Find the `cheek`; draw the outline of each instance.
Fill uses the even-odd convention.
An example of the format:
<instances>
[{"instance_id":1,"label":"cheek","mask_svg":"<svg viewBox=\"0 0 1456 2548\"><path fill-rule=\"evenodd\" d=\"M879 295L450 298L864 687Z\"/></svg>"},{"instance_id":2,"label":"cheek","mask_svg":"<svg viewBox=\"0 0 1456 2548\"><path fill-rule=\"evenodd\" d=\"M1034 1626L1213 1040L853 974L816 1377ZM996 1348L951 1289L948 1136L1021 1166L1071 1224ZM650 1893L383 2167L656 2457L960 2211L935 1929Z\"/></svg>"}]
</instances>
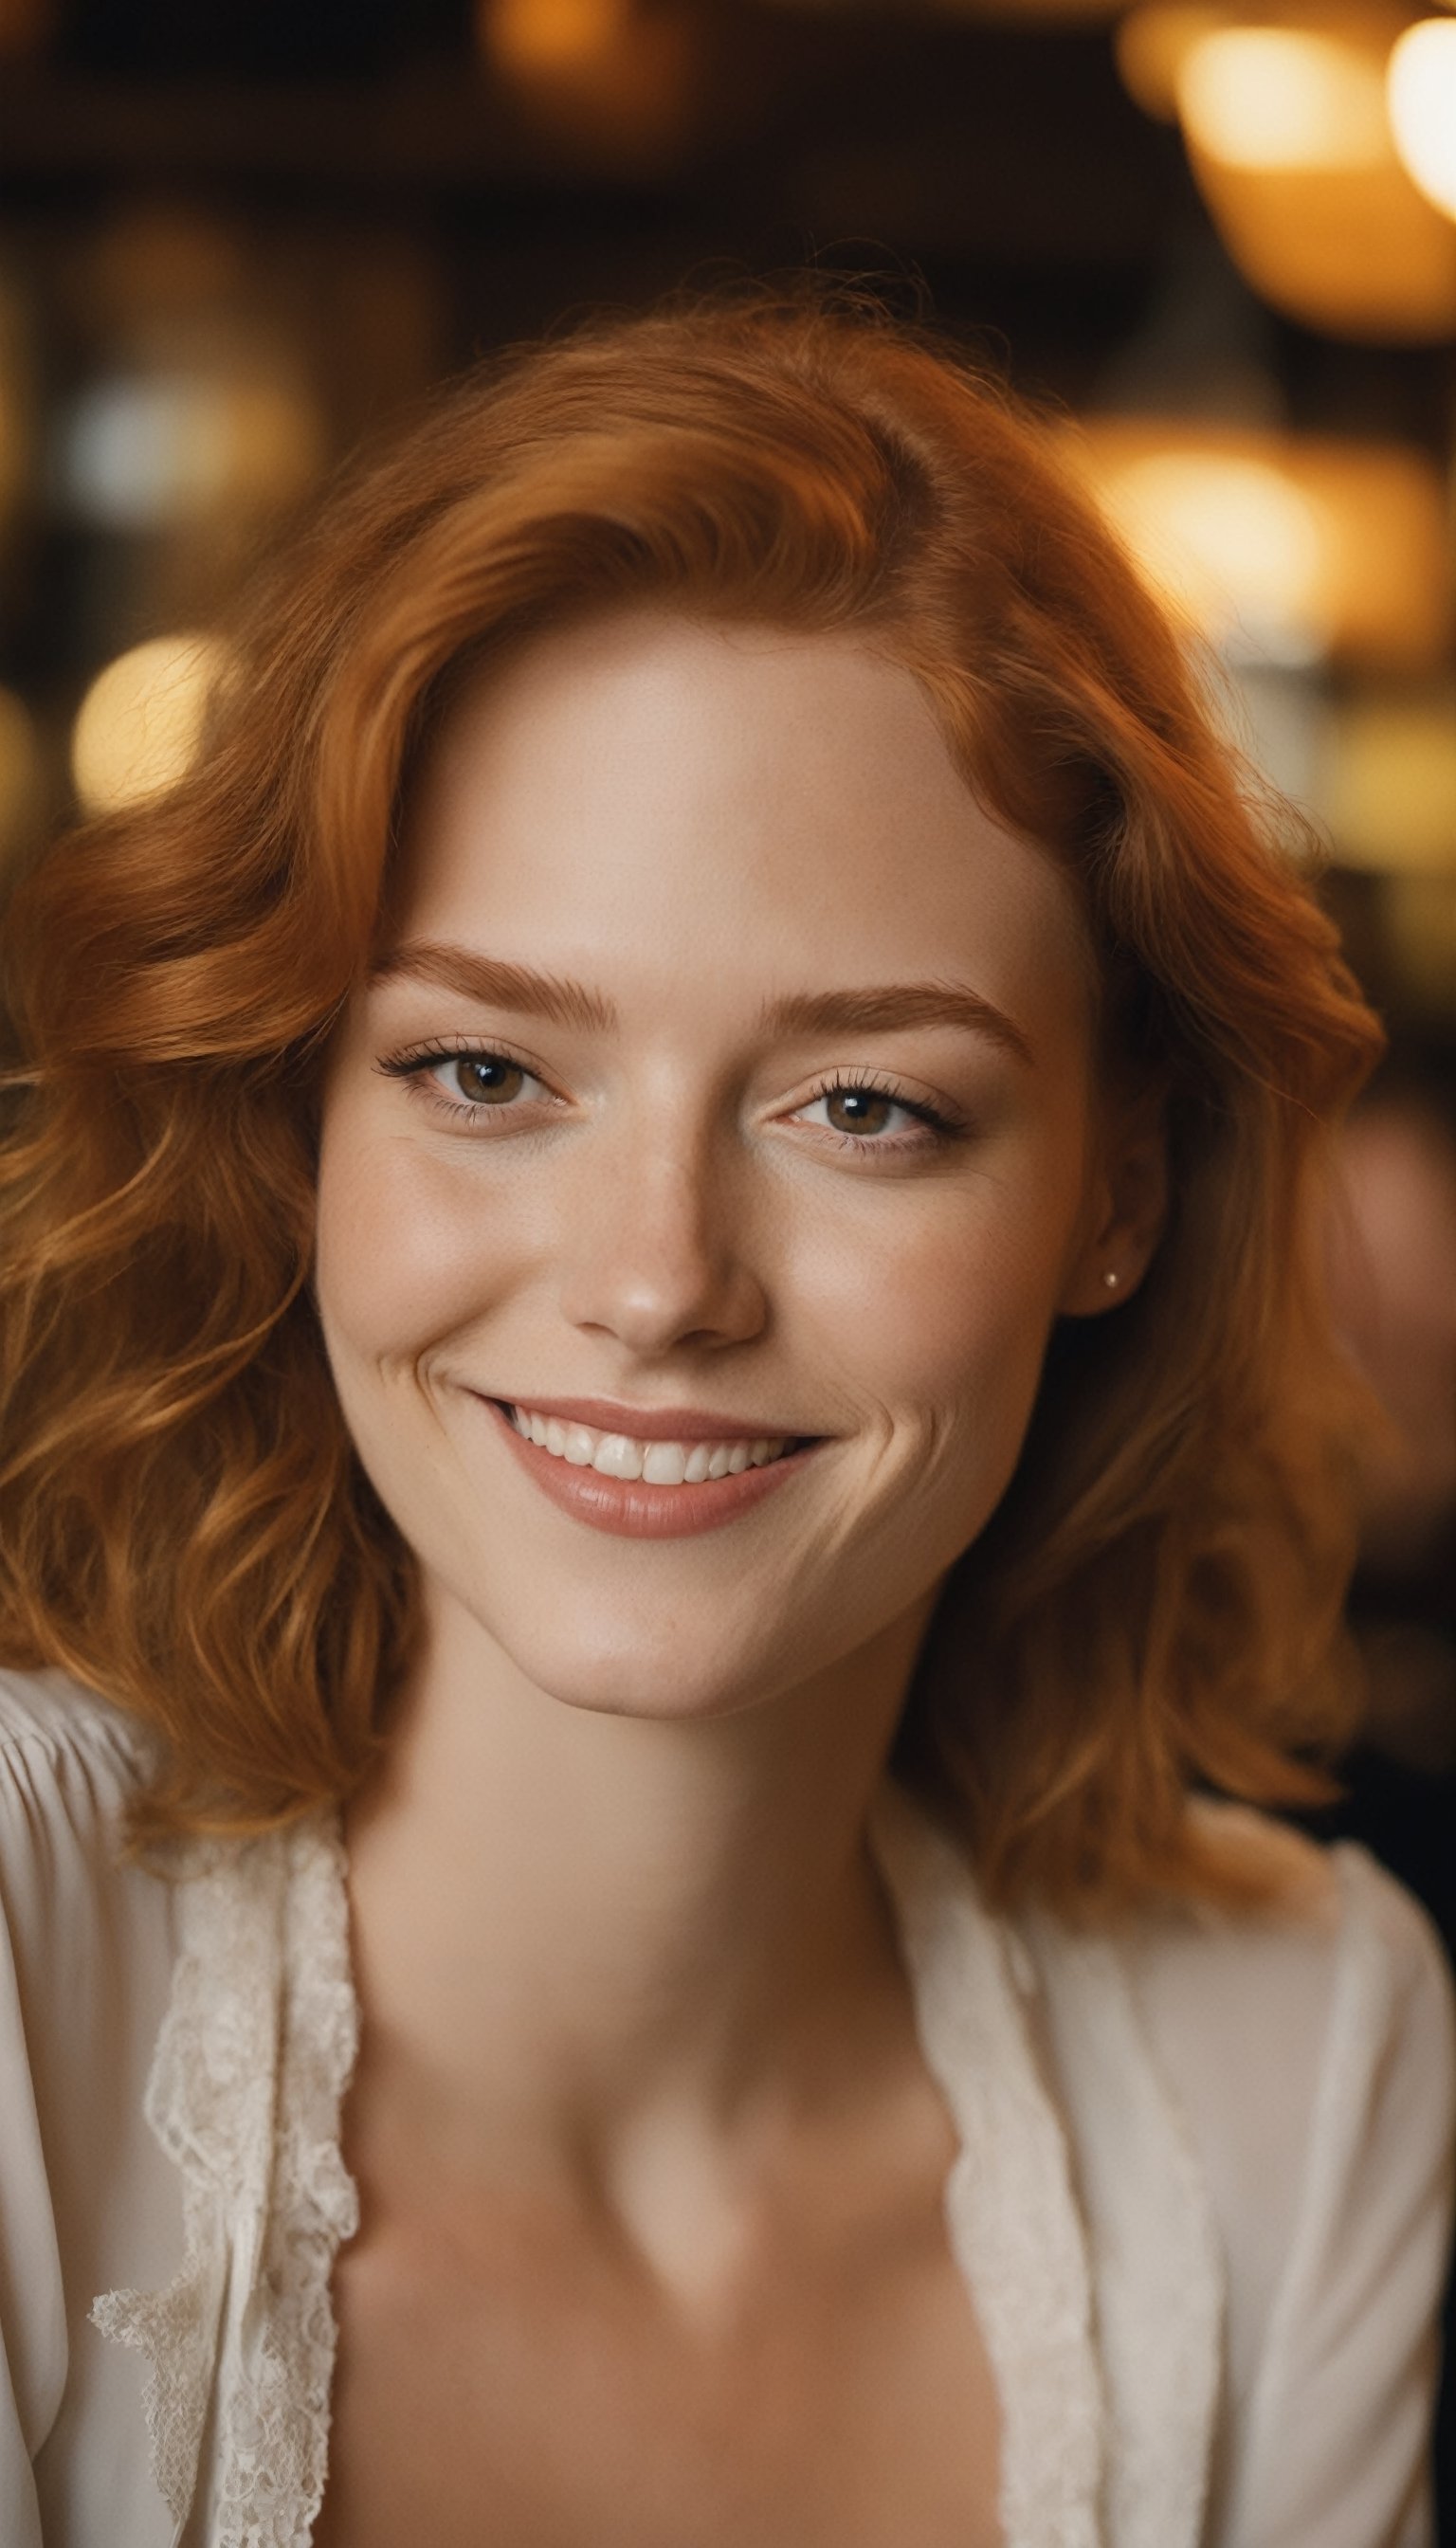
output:
<instances>
[{"instance_id":1,"label":"cheek","mask_svg":"<svg viewBox=\"0 0 1456 2548\"><path fill-rule=\"evenodd\" d=\"M856 1243L824 1248L812 1280L804 1280L826 1349L839 1348L846 1372L856 1371L861 1391L893 1414L914 1417L938 1432L955 1425L958 1413L1003 1409L1005 1424L1024 1424L1065 1280L1079 1194L1078 1163L1068 1156L1045 1182L987 1176L963 1187L940 1190L884 1216L881 1227L856 1232Z\"/></svg>"},{"instance_id":2,"label":"cheek","mask_svg":"<svg viewBox=\"0 0 1456 2548\"><path fill-rule=\"evenodd\" d=\"M475 1196L410 1142L374 1133L352 1138L346 1119L326 1130L320 1157L317 1224L316 1298L332 1357L373 1362L410 1361L485 1307L508 1279L514 1247L507 1218L497 1211L484 1212Z\"/></svg>"}]
</instances>

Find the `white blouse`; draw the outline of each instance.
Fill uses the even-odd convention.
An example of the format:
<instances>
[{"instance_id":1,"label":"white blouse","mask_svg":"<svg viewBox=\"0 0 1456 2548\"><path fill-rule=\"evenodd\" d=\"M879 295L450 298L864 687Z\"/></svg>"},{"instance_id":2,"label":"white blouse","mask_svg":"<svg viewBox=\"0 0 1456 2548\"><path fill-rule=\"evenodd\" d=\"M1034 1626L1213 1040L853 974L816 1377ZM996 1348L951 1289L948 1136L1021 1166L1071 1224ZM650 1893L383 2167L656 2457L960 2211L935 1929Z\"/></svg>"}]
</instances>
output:
<instances>
[{"instance_id":1,"label":"white blouse","mask_svg":"<svg viewBox=\"0 0 1456 2548\"><path fill-rule=\"evenodd\" d=\"M1078 1936L1042 1915L1010 1923L987 1915L959 1852L888 1782L875 1805L871 1837L898 1922L924 2056L952 2111L960 2147L945 2191L949 2238L978 2311L1001 2400L1005 2548L1425 2548L1430 2531L1423 2457L1449 2208L1454 2082L1451 1993L1439 1950L1416 1906L1359 1848L1318 1855L1247 1813L1213 1806L1229 1847L1284 1854L1298 1871L1280 1915L1146 1913L1114 1935ZM342 1853L331 1819L250 1843L190 1843L176 1883L116 1858L118 1816L145 1764L145 1739L129 1720L56 1675L0 1677L0 2537L14 2548L304 2548L322 2495L334 2338L330 2264L357 2217L337 2131L357 2035Z\"/></svg>"}]
</instances>

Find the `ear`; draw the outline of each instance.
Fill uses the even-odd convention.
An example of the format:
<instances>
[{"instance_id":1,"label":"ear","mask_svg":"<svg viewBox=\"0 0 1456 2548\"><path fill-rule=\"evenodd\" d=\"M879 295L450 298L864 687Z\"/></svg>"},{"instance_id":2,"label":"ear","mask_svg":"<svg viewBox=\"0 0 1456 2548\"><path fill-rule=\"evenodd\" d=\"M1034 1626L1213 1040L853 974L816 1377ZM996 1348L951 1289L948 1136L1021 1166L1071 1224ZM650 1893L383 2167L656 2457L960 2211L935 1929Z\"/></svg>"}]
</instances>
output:
<instances>
[{"instance_id":1,"label":"ear","mask_svg":"<svg viewBox=\"0 0 1456 2548\"><path fill-rule=\"evenodd\" d=\"M1116 1308L1138 1288L1159 1242L1166 1220L1168 1200L1167 1135L1161 1091L1109 1107L1103 1135L1102 1156L1093 1180L1082 1231L1058 1307L1062 1315L1090 1318Z\"/></svg>"}]
</instances>

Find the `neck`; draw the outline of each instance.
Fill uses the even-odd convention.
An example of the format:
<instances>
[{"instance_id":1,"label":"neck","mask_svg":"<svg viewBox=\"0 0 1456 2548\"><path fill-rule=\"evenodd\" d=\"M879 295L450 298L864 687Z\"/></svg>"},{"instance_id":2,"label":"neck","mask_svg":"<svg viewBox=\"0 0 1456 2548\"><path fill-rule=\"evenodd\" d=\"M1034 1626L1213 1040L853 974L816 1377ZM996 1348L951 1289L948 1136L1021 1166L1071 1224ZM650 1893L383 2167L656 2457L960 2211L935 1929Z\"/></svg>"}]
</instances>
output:
<instances>
[{"instance_id":1,"label":"neck","mask_svg":"<svg viewBox=\"0 0 1456 2548\"><path fill-rule=\"evenodd\" d=\"M830 1671L764 1705L698 1721L612 1715L565 1705L537 1689L458 1606L437 1602L382 1774L347 1818L357 1964L365 2021L365 2069L404 2094L412 2122L488 2170L598 2178L657 2130L724 2147L762 2126L767 2111L843 2095L868 2036L903 1999L892 1930L865 1846L865 1823L926 1620L921 1606Z\"/></svg>"}]
</instances>

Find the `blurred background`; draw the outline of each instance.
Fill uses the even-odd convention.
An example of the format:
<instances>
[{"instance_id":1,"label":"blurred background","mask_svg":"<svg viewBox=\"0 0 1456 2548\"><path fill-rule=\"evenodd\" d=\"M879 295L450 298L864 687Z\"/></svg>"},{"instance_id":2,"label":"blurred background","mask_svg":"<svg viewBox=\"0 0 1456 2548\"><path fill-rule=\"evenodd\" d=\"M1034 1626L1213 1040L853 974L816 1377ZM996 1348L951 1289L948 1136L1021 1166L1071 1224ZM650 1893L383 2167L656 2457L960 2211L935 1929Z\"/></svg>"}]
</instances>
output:
<instances>
[{"instance_id":1,"label":"blurred background","mask_svg":"<svg viewBox=\"0 0 1456 2548\"><path fill-rule=\"evenodd\" d=\"M1456 16L1385 0L0 0L0 862L13 872L56 818L157 786L189 752L217 606L333 463L477 353L588 308L634 306L677 284L816 263L930 311L1056 414L1098 497L1223 660L1230 723L1265 771L1313 816L1328 847L1321 886L1391 1033L1391 1056L1348 1135L1345 1213L1329 1243L1344 1326L1390 1411L1353 1611L1369 1664L1369 1713L1329 1827L1366 1836L1456 1928L1456 654L1453 650L1453 485L1456 481Z\"/></svg>"}]
</instances>

